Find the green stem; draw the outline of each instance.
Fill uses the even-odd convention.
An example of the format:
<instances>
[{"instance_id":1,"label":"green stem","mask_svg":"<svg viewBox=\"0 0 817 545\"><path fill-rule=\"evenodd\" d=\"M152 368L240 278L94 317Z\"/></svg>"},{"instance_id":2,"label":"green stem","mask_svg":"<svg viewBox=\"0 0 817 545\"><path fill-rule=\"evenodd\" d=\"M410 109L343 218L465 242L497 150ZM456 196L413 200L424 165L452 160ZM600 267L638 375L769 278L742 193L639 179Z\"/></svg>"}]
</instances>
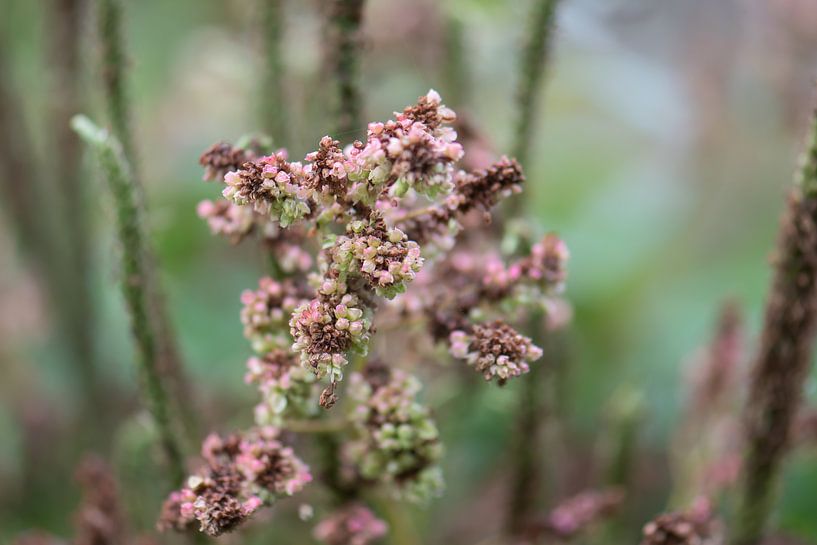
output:
<instances>
[{"instance_id":1,"label":"green stem","mask_svg":"<svg viewBox=\"0 0 817 545\"><path fill-rule=\"evenodd\" d=\"M557 5L559 0L533 0L532 10L530 14L520 61L517 88L516 120L514 128L514 135L511 150L512 154L522 165L527 166L532 144L534 123L537 119L537 99L540 93L549 57ZM524 201L517 196L508 200L509 218L519 213Z\"/></svg>"},{"instance_id":2,"label":"green stem","mask_svg":"<svg viewBox=\"0 0 817 545\"><path fill-rule=\"evenodd\" d=\"M135 164L134 147L130 123L130 113L129 98L126 86L125 71L127 60L124 50L122 5L120 0L97 0L97 4L99 32L102 55L102 73L107 117L111 125L113 133L120 142L125 156L132 168Z\"/></svg>"},{"instance_id":3,"label":"green stem","mask_svg":"<svg viewBox=\"0 0 817 545\"><path fill-rule=\"evenodd\" d=\"M445 43L445 54L443 66L445 71L442 76L445 83L445 94L446 102L458 110L464 106L468 98L469 84L467 55L466 54L464 24L457 16L449 15L446 22Z\"/></svg>"},{"instance_id":4,"label":"green stem","mask_svg":"<svg viewBox=\"0 0 817 545\"><path fill-rule=\"evenodd\" d=\"M538 337L537 341L542 346L543 355L529 374L522 378L521 391L515 415L516 430L512 437L511 453L513 460L511 465L510 488L505 524L507 536L522 536L537 507L543 485L543 468L541 467L544 437L544 432L552 415L554 367L558 364L559 353L557 339L553 334L541 334L544 327L544 316L540 313L536 313L529 318L528 332Z\"/></svg>"},{"instance_id":5,"label":"green stem","mask_svg":"<svg viewBox=\"0 0 817 545\"><path fill-rule=\"evenodd\" d=\"M330 0L328 27L328 54L331 60L333 76L337 89L337 110L336 114L337 134L342 140L350 140L362 134L362 126L361 109L362 95L360 87L360 55L361 45L360 30L365 2L361 0Z\"/></svg>"},{"instance_id":6,"label":"green stem","mask_svg":"<svg viewBox=\"0 0 817 545\"><path fill-rule=\"evenodd\" d=\"M184 468L180 446L172 424L167 394L160 371L158 359L158 348L154 330L150 320L150 305L147 284L146 244L142 227L142 217L135 180L121 146L117 139L105 130L98 127L84 116L74 116L70 125L96 153L114 201L118 236L121 247L122 271L121 288L130 317L132 334L137 348L143 395L158 428L161 444L169 465L174 484L178 484L184 478Z\"/></svg>"},{"instance_id":7,"label":"green stem","mask_svg":"<svg viewBox=\"0 0 817 545\"><path fill-rule=\"evenodd\" d=\"M131 124L131 109L126 79L127 56L125 52L122 4L121 0L97 0L98 21L102 55L102 75L106 108L113 135L121 144L123 155L129 166L133 183L133 190L138 200L145 202L144 192L138 173L138 164ZM148 310L150 318L157 325L155 330L159 369L167 378L169 388L173 395L173 404L184 422L183 430L189 444L194 446L198 439L198 421L192 396L167 306L165 295L162 289L155 255L146 246L143 257L145 265L145 290L148 295Z\"/></svg>"},{"instance_id":8,"label":"green stem","mask_svg":"<svg viewBox=\"0 0 817 545\"><path fill-rule=\"evenodd\" d=\"M94 308L91 287L91 275L90 242L92 238L86 201L86 194L81 175L79 139L69 126L70 119L79 109L80 46L82 1L77 0L51 0L49 14L53 32L49 33L53 73L51 110L54 150L61 166L56 189L61 198L60 220L65 226L66 266L63 271L65 297L69 308L67 323L69 347L81 373L86 415L97 411L102 395L99 384L93 338L94 324Z\"/></svg>"},{"instance_id":9,"label":"green stem","mask_svg":"<svg viewBox=\"0 0 817 545\"><path fill-rule=\"evenodd\" d=\"M283 17L283 0L261 0L264 52L266 62L261 95L261 105L264 128L272 137L276 147L281 147L287 144L287 118L285 104L285 95L283 82L285 81L284 65L282 57Z\"/></svg>"},{"instance_id":10,"label":"green stem","mask_svg":"<svg viewBox=\"0 0 817 545\"><path fill-rule=\"evenodd\" d=\"M732 542L736 545L752 545L762 540L776 496L777 483L783 461L790 447L792 422L796 415L809 369L817 320L817 117L815 117L811 138L789 200L789 206L780 230L774 278L766 307L763 332L753 371L746 413L746 455Z\"/></svg>"}]
</instances>

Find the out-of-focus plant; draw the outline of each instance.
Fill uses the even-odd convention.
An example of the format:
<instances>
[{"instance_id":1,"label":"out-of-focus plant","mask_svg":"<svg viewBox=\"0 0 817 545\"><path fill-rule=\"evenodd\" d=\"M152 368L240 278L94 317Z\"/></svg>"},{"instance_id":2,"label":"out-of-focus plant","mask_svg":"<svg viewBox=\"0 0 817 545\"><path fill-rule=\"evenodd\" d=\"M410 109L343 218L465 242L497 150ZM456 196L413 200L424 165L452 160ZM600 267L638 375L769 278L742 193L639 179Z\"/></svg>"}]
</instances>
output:
<instances>
[{"instance_id":1,"label":"out-of-focus plant","mask_svg":"<svg viewBox=\"0 0 817 545\"><path fill-rule=\"evenodd\" d=\"M762 538L776 495L776 483L782 463L791 441L791 433L799 407L812 356L817 315L817 117L815 117L796 183L789 196L787 209L782 221L776 250L774 279L768 296L762 336L753 368L745 415L745 457L733 542L738 545L747 545L758 542Z\"/></svg>"}]
</instances>

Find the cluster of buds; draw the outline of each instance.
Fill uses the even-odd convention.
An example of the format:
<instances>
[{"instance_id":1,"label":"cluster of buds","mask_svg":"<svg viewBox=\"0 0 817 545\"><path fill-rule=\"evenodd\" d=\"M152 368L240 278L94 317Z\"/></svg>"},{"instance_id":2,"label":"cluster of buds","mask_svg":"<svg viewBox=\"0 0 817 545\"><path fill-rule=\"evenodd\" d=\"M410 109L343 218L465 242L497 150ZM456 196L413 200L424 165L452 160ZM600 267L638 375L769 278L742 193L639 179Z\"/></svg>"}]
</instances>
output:
<instances>
[{"instance_id":1,"label":"cluster of buds","mask_svg":"<svg viewBox=\"0 0 817 545\"><path fill-rule=\"evenodd\" d=\"M333 139L328 136L321 138L318 151L308 153L305 159L308 163L306 185L310 192L312 198L323 210L317 220L322 221L333 220L345 217L353 208L356 203L369 200L365 183L353 182L349 176L350 172L353 176L357 168L342 151L339 141ZM363 205L361 209L366 210L368 206Z\"/></svg>"},{"instance_id":2,"label":"cluster of buds","mask_svg":"<svg viewBox=\"0 0 817 545\"><path fill-rule=\"evenodd\" d=\"M232 530L262 506L299 491L311 478L308 468L281 442L276 428L291 411L307 415L315 381L328 375L330 384L320 397L320 404L328 408L336 401L335 388L352 354L366 355L378 296L390 299L405 292L424 266L420 245L450 249L466 215L481 211L485 214L502 199L520 191L524 178L519 163L504 157L485 170L469 173L455 169L464 152L450 124L457 118L433 90L386 122L369 124L366 140L344 148L328 135L302 162L289 162L285 151L270 152L216 144L201 157L207 179L223 178L223 201L201 203L198 211L213 231L238 242L252 233L259 233L284 274L306 273L314 263L303 241L316 235L323 248L318 258L319 272L310 276L311 289L295 279L262 278L257 290L242 293L244 334L258 354L248 360L245 380L258 386L263 399L256 409L257 429L223 438L212 434L203 445L204 468L167 499L159 526L180 529L196 526L213 537ZM528 363L541 356L541 350L505 323L477 316L483 305L550 294L563 283L567 250L558 238L550 236L532 248L531 254L506 268L501 262L472 266L467 275L449 274L436 289L450 292L437 298L431 289L416 310L429 317L437 306L432 322L436 338L450 341L452 355L466 360L489 380L496 378L499 383L528 371ZM443 452L439 433L428 408L415 400L421 385L415 377L371 362L362 373L353 374L349 389L355 438L343 446L342 455L353 464L357 484L385 484L397 497L422 502L440 494L444 486L439 461ZM364 545L386 533L386 525L361 505L349 505L318 524L314 536L329 544Z\"/></svg>"},{"instance_id":3,"label":"cluster of buds","mask_svg":"<svg viewBox=\"0 0 817 545\"><path fill-rule=\"evenodd\" d=\"M232 530L245 521L263 505L270 505L279 498L293 495L312 479L309 469L293 452L291 448L281 444L276 428L257 428L250 431L225 437L212 434L202 444L202 455L206 463L200 472L187 479L187 486L170 494L164 504L158 525L160 529L184 530L198 525L200 530L213 537Z\"/></svg>"},{"instance_id":4,"label":"cluster of buds","mask_svg":"<svg viewBox=\"0 0 817 545\"><path fill-rule=\"evenodd\" d=\"M309 192L305 185L305 172L300 162L287 162L287 154L283 149L274 154L244 163L240 170L228 172L224 178L225 187L223 191L223 196L238 205L251 205L254 211L268 216L285 227L306 216L311 211L308 200Z\"/></svg>"},{"instance_id":5,"label":"cluster of buds","mask_svg":"<svg viewBox=\"0 0 817 545\"><path fill-rule=\"evenodd\" d=\"M512 263L507 268L497 256L487 261L482 282L487 300L508 300L517 305L528 306L546 301L546 296L561 291L567 275L566 266L569 256L569 252L564 242L555 234L548 234L540 241L532 246L530 254Z\"/></svg>"},{"instance_id":6,"label":"cluster of buds","mask_svg":"<svg viewBox=\"0 0 817 545\"><path fill-rule=\"evenodd\" d=\"M501 386L510 378L529 372L529 363L538 360L542 355L542 350L533 344L531 339L522 335L508 325L499 320L485 324L475 324L470 331L456 330L450 334L450 351L453 357L464 360L482 374L488 382L495 378Z\"/></svg>"},{"instance_id":7,"label":"cluster of buds","mask_svg":"<svg viewBox=\"0 0 817 545\"><path fill-rule=\"evenodd\" d=\"M281 424L282 415L288 410L297 414L312 414L312 385L315 380L314 374L303 368L299 363L296 356L290 351L285 349L276 349L259 356L253 356L247 361L246 384L257 384L263 400L255 407L255 422L261 426Z\"/></svg>"},{"instance_id":8,"label":"cluster of buds","mask_svg":"<svg viewBox=\"0 0 817 545\"><path fill-rule=\"evenodd\" d=\"M347 236L339 237L332 249L332 266L338 269L341 274L355 273L361 275L375 291L377 295L392 299L395 295L405 292L407 284L415 278L416 274L422 267L423 259L420 255L420 247L416 242L410 241L402 231L396 228L388 228L385 222L379 214L373 213L367 221L359 220L351 222L347 227Z\"/></svg>"},{"instance_id":9,"label":"cluster of buds","mask_svg":"<svg viewBox=\"0 0 817 545\"><path fill-rule=\"evenodd\" d=\"M420 383L416 378L402 371L371 363L362 373L356 373L351 377L350 394L356 405L352 418L361 439L348 444L348 453L363 478L383 483L390 487L397 497L417 502L423 502L442 493L443 483L441 469L437 464L442 454L442 446L439 439L439 433L428 408L416 401L416 396L420 389Z\"/></svg>"},{"instance_id":10,"label":"cluster of buds","mask_svg":"<svg viewBox=\"0 0 817 545\"><path fill-rule=\"evenodd\" d=\"M365 354L368 346L368 340L371 321L366 312L367 308L355 293L344 293L346 284L327 280L323 284L317 298L302 304L295 310L290 321L290 329L294 342L291 348L300 354L302 364L310 368L318 378L328 375L332 383L342 379L342 369L348 362L348 353L353 352Z\"/></svg>"},{"instance_id":11,"label":"cluster of buds","mask_svg":"<svg viewBox=\"0 0 817 545\"><path fill-rule=\"evenodd\" d=\"M454 164L463 156L463 149L456 141L456 132L447 125L456 120L456 113L442 105L439 94L432 90L420 99L416 105L405 109L402 113L395 113L395 119L382 123L371 123L368 127L366 144L357 143L349 150L349 156L356 168L352 175L353 180L365 179L373 187L391 187L393 196L401 197L410 189L433 198L451 191L453 184Z\"/></svg>"},{"instance_id":12,"label":"cluster of buds","mask_svg":"<svg viewBox=\"0 0 817 545\"><path fill-rule=\"evenodd\" d=\"M241 321L244 327L244 335L251 343L256 352L263 353L279 348L289 347L291 340L287 333L287 327L291 315L300 306L309 300L307 290L291 280L277 281L269 277L262 277L259 282L258 290L245 290L240 297L243 305L241 312Z\"/></svg>"},{"instance_id":13,"label":"cluster of buds","mask_svg":"<svg viewBox=\"0 0 817 545\"><path fill-rule=\"evenodd\" d=\"M360 504L352 504L343 507L322 520L314 529L313 534L316 539L328 545L366 545L386 535L388 528L387 524L373 514L371 510Z\"/></svg>"},{"instance_id":14,"label":"cluster of buds","mask_svg":"<svg viewBox=\"0 0 817 545\"><path fill-rule=\"evenodd\" d=\"M291 275L307 273L312 268L314 261L309 251L309 240L305 229L296 227L281 229L267 221L267 227L264 233L264 241L278 269L285 275Z\"/></svg>"},{"instance_id":15,"label":"cluster of buds","mask_svg":"<svg viewBox=\"0 0 817 545\"><path fill-rule=\"evenodd\" d=\"M204 167L204 173L203 178L205 181L214 180L222 180L228 172L239 170L244 163L251 161L255 158L255 154L250 150L240 147L236 147L224 142L219 142L209 147L200 157L199 161L200 165Z\"/></svg>"},{"instance_id":16,"label":"cluster of buds","mask_svg":"<svg viewBox=\"0 0 817 545\"><path fill-rule=\"evenodd\" d=\"M524 179L521 168L515 160L503 157L490 167L474 172L457 171L453 179L453 191L439 204L417 211L405 211L396 219L396 223L409 234L412 239L437 250L448 251L454 244L454 237L462 229L461 222L473 210L482 210L486 221L490 219L489 210L501 200L513 194L521 192Z\"/></svg>"},{"instance_id":17,"label":"cluster of buds","mask_svg":"<svg viewBox=\"0 0 817 545\"><path fill-rule=\"evenodd\" d=\"M252 232L256 225L256 215L252 208L245 206L241 206L226 200L213 201L209 200L202 200L197 207L197 216L206 221L212 234L226 237L234 244L239 242Z\"/></svg>"}]
</instances>

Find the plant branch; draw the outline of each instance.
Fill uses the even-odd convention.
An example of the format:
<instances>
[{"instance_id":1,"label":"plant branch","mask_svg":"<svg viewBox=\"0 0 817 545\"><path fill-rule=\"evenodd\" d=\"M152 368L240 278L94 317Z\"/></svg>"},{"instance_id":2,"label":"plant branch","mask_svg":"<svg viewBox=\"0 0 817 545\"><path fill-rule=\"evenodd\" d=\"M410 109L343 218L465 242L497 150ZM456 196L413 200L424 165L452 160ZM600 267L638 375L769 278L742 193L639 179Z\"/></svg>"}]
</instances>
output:
<instances>
[{"instance_id":1,"label":"plant branch","mask_svg":"<svg viewBox=\"0 0 817 545\"><path fill-rule=\"evenodd\" d=\"M283 0L261 0L262 18L262 29L265 61L265 69L261 94L261 105L264 130L272 136L275 147L283 147L287 141L287 118L285 104L285 92L283 84L285 80L284 65L282 55L283 21Z\"/></svg>"},{"instance_id":2,"label":"plant branch","mask_svg":"<svg viewBox=\"0 0 817 545\"><path fill-rule=\"evenodd\" d=\"M96 153L114 202L118 236L121 247L122 270L121 289L129 312L132 332L138 354L138 361L144 399L159 429L161 445L166 456L174 483L181 482L184 476L182 453L173 425L164 378L160 373L155 332L150 320L150 306L147 285L146 244L142 226L142 217L136 184L120 143L105 130L98 127L84 116L75 116L70 125Z\"/></svg>"},{"instance_id":3,"label":"plant branch","mask_svg":"<svg viewBox=\"0 0 817 545\"><path fill-rule=\"evenodd\" d=\"M537 101L544 79L545 71L549 60L556 10L559 0L534 0L529 19L520 60L516 99L516 117L511 153L523 166L527 166L534 132L534 123L537 119ZM519 213L524 201L517 196L508 200L507 208L509 218Z\"/></svg>"},{"instance_id":4,"label":"plant branch","mask_svg":"<svg viewBox=\"0 0 817 545\"><path fill-rule=\"evenodd\" d=\"M145 202L144 190L140 182L135 146L130 119L131 111L126 79L127 58L125 52L122 5L121 0L97 0L98 22L102 53L102 76L107 114L114 136L121 144L123 155L129 166L135 194L138 200ZM145 290L147 294L150 318L156 325L157 361L161 372L166 376L173 402L184 423L183 427L189 445L195 445L198 438L198 421L191 392L169 314L165 295L162 289L155 255L145 246L143 256L145 267Z\"/></svg>"},{"instance_id":5,"label":"plant branch","mask_svg":"<svg viewBox=\"0 0 817 545\"><path fill-rule=\"evenodd\" d=\"M361 112L362 93L360 87L360 59L361 43L360 30L365 2L364 0L330 0L328 14L328 41L327 46L337 93L336 129L338 136L345 140L361 134L362 129Z\"/></svg>"},{"instance_id":6,"label":"plant branch","mask_svg":"<svg viewBox=\"0 0 817 545\"><path fill-rule=\"evenodd\" d=\"M766 307L763 332L753 369L749 396L745 414L746 452L733 543L737 545L750 545L761 541L776 495L776 486L782 463L789 447L792 423L800 404L804 383L807 377L813 347L817 312L817 118L815 118L810 141L797 177L799 181L792 190L779 234L774 276Z\"/></svg>"}]
</instances>

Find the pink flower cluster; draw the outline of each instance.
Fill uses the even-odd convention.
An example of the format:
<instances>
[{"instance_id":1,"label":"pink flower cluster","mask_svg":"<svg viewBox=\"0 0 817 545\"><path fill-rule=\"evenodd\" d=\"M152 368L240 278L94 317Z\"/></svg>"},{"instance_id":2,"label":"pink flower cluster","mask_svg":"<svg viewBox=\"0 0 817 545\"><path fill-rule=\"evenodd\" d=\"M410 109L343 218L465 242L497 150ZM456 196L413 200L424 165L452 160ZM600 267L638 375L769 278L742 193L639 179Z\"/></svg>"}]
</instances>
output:
<instances>
[{"instance_id":1,"label":"pink flower cluster","mask_svg":"<svg viewBox=\"0 0 817 545\"><path fill-rule=\"evenodd\" d=\"M385 123L369 123L366 145L357 144L350 151L350 157L356 164L360 173L365 173L370 184L377 186L393 186L393 195L400 197L409 189L433 197L450 192L453 186L452 179L455 163L463 156L463 149L456 141L456 132L447 125L456 120L456 113L442 105L439 94L432 90L414 106L406 108L402 114L395 113L395 120L390 120Z\"/></svg>"},{"instance_id":2,"label":"pink flower cluster","mask_svg":"<svg viewBox=\"0 0 817 545\"><path fill-rule=\"evenodd\" d=\"M202 444L202 455L206 464L199 472L188 479L187 486L170 494L165 502L158 525L160 529L186 529L198 523L200 530L214 537L232 530L245 521L262 505L271 504L278 498L295 494L312 479L309 468L295 456L291 448L283 445L278 438L278 431L273 428L257 428L243 434L235 434L224 438L212 433Z\"/></svg>"},{"instance_id":3,"label":"pink flower cluster","mask_svg":"<svg viewBox=\"0 0 817 545\"><path fill-rule=\"evenodd\" d=\"M366 545L386 535L388 528L387 524L373 514L371 510L360 504L350 504L333 513L320 522L314 529L313 534L316 539L328 545Z\"/></svg>"},{"instance_id":4,"label":"pink flower cluster","mask_svg":"<svg viewBox=\"0 0 817 545\"><path fill-rule=\"evenodd\" d=\"M387 227L380 214L374 212L367 221L359 220L351 222L347 227L347 236L338 238L332 250L332 265L337 268L339 274L358 274L365 278L378 295L390 298L405 291L408 283L413 280L423 264L423 259L420 255L420 247L416 242L410 241L400 229Z\"/></svg>"},{"instance_id":5,"label":"pink flower cluster","mask_svg":"<svg viewBox=\"0 0 817 545\"><path fill-rule=\"evenodd\" d=\"M241 168L243 164L254 159L256 155L250 150L239 147L234 147L227 143L223 142L219 142L208 148L200 157L199 163L205 168L203 178L205 180L222 180L228 172L237 170Z\"/></svg>"},{"instance_id":6,"label":"pink flower cluster","mask_svg":"<svg viewBox=\"0 0 817 545\"><path fill-rule=\"evenodd\" d=\"M197 205L197 215L207 222L212 234L225 236L233 243L238 243L254 229L256 220L254 211L250 207L238 205L230 201L222 200L216 201L204 200Z\"/></svg>"},{"instance_id":7,"label":"pink flower cluster","mask_svg":"<svg viewBox=\"0 0 817 545\"><path fill-rule=\"evenodd\" d=\"M288 410L297 414L311 414L312 385L315 381L314 375L300 365L295 355L287 349L276 349L259 356L253 356L247 361L246 384L257 384L263 400L255 407L255 420L258 425L280 425L283 412Z\"/></svg>"},{"instance_id":8,"label":"pink flower cluster","mask_svg":"<svg viewBox=\"0 0 817 545\"><path fill-rule=\"evenodd\" d=\"M319 378L329 374L332 383L342 379L342 367L348 363L347 354L352 351L365 354L371 322L359 297L353 293L345 293L346 285L337 281L325 280L322 285L318 297L299 306L294 312L290 321L290 329L294 342L291 348L300 354L302 363L312 369Z\"/></svg>"},{"instance_id":9,"label":"pink flower cluster","mask_svg":"<svg viewBox=\"0 0 817 545\"><path fill-rule=\"evenodd\" d=\"M529 372L529 363L542 357L542 350L533 344L531 339L522 335L508 325L500 321L495 321L487 324L475 324L470 333L462 330L454 330L450 336L450 353L456 358L464 360L471 365L489 381L495 378L501 386L510 378Z\"/></svg>"},{"instance_id":10,"label":"pink flower cluster","mask_svg":"<svg viewBox=\"0 0 817 545\"><path fill-rule=\"evenodd\" d=\"M486 293L495 299L514 297L521 303L544 301L546 295L561 291L567 275L566 266L569 256L568 248L559 237L553 234L548 234L539 242L532 246L530 254L506 267L498 257L490 258L486 263L484 276L482 280Z\"/></svg>"},{"instance_id":11,"label":"pink flower cluster","mask_svg":"<svg viewBox=\"0 0 817 545\"><path fill-rule=\"evenodd\" d=\"M443 451L436 425L431 417L429 409L417 402L415 398L421 387L416 378L400 370L395 370L380 364L370 363L363 373L356 373L351 376L350 395L356 404L352 417L360 438L348 445L348 453L363 478L379 481L391 487L395 496L416 502L424 502L440 494L444 486L441 469L437 464Z\"/></svg>"},{"instance_id":12,"label":"pink flower cluster","mask_svg":"<svg viewBox=\"0 0 817 545\"><path fill-rule=\"evenodd\" d=\"M269 277L264 277L259 280L258 290L245 290L241 295L241 301L243 305L241 312L241 321L244 326L244 335L251 343L256 352L263 353L279 348L289 347L292 341L287 333L287 327L291 315L297 308L309 300L308 290L289 279L277 281Z\"/></svg>"},{"instance_id":13,"label":"pink flower cluster","mask_svg":"<svg viewBox=\"0 0 817 545\"><path fill-rule=\"evenodd\" d=\"M524 179L521 166L514 160L503 157L488 168L473 172L458 171L453 178L454 186L453 190L444 201L419 212L409 211L396 219L396 223L409 234L413 240L437 250L446 251L454 246L456 234L463 228L461 222L471 211L482 210L486 220L490 219L489 210L502 199L521 192Z\"/></svg>"},{"instance_id":14,"label":"pink flower cluster","mask_svg":"<svg viewBox=\"0 0 817 545\"><path fill-rule=\"evenodd\" d=\"M260 214L268 215L285 227L304 217L311 212L308 200L309 192L304 183L305 177L302 165L297 162L289 163L285 150L280 150L272 155L262 157L254 161L245 163L240 170L227 172L224 179L226 186L223 191L223 196L238 205L252 205L253 209Z\"/></svg>"}]
</instances>

